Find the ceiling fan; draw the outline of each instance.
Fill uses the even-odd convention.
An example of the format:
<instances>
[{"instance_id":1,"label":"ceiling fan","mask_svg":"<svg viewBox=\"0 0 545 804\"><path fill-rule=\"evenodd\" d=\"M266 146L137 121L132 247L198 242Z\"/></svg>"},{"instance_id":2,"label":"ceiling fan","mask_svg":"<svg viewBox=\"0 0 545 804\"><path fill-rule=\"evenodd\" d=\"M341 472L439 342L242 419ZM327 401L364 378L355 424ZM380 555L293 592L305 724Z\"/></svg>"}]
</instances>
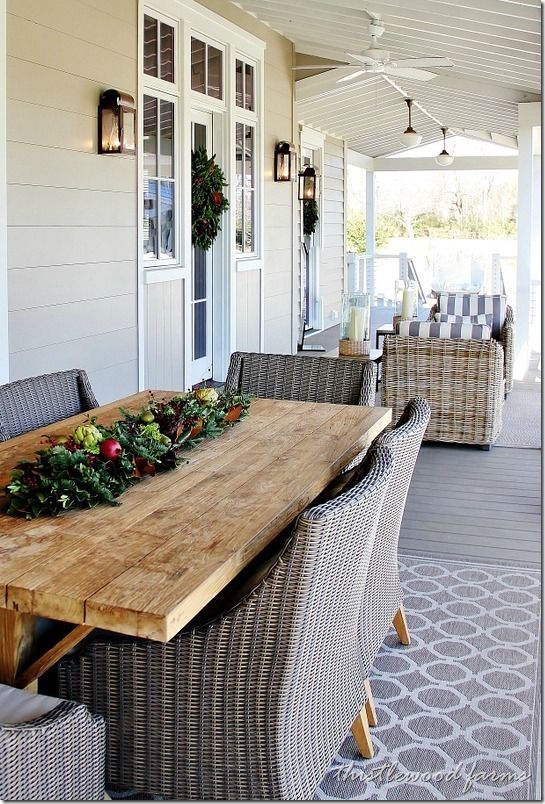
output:
<instances>
[{"instance_id":1,"label":"ceiling fan","mask_svg":"<svg viewBox=\"0 0 545 804\"><path fill-rule=\"evenodd\" d=\"M420 81L427 81L435 78L438 74L422 68L450 68L455 65L446 57L421 57L397 59L391 55L390 51L380 47L378 41L385 31L385 27L380 17L366 12L370 18L369 31L372 43L370 47L357 54L348 52L346 55L354 61L348 64L339 64L303 65L292 68L296 70L320 69L331 68L341 70L357 67L356 70L339 78L337 83L343 83L351 81L365 74L374 75L378 74L388 76Z\"/></svg>"}]
</instances>

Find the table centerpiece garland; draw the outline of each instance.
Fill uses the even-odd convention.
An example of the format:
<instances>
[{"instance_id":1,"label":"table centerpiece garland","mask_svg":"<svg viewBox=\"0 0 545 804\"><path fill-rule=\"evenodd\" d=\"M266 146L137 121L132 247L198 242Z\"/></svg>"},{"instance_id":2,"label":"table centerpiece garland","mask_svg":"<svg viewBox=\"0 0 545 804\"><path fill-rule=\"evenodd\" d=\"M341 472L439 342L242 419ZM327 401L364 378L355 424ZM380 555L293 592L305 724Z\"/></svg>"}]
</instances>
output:
<instances>
[{"instance_id":1,"label":"table centerpiece garland","mask_svg":"<svg viewBox=\"0 0 545 804\"><path fill-rule=\"evenodd\" d=\"M213 388L203 388L194 392L177 395L165 401L157 401L151 393L149 402L137 413L120 408L123 417L106 427L91 416L68 435L45 436L45 448L36 452L36 459L19 462L11 474L11 481L5 488L8 499L7 514L32 519L41 515L57 515L66 510L94 507L102 503L119 506L117 498L132 485L146 476L174 469L180 463L182 451L194 447L204 440L216 437L248 413L251 398L228 392L218 392Z\"/></svg>"}]
</instances>

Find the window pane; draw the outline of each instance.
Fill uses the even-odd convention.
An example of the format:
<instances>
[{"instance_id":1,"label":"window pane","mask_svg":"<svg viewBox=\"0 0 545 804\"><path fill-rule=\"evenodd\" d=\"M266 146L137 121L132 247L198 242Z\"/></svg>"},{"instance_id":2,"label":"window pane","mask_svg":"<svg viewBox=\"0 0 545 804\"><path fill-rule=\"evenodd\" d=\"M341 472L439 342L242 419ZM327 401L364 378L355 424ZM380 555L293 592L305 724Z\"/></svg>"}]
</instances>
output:
<instances>
[{"instance_id":1,"label":"window pane","mask_svg":"<svg viewBox=\"0 0 545 804\"><path fill-rule=\"evenodd\" d=\"M235 144L235 152L236 174L236 187L242 187L243 183L243 140L244 126L240 123L236 123Z\"/></svg>"},{"instance_id":2,"label":"window pane","mask_svg":"<svg viewBox=\"0 0 545 804\"><path fill-rule=\"evenodd\" d=\"M174 137L174 103L164 100L160 100L160 176L174 178L174 155L173 151Z\"/></svg>"},{"instance_id":3,"label":"window pane","mask_svg":"<svg viewBox=\"0 0 545 804\"><path fill-rule=\"evenodd\" d=\"M157 77L158 73L157 54L157 30L158 24L156 20L146 15L144 17L144 73L150 75Z\"/></svg>"},{"instance_id":4,"label":"window pane","mask_svg":"<svg viewBox=\"0 0 545 804\"><path fill-rule=\"evenodd\" d=\"M145 95L144 100L143 133L143 162L144 176L157 176L157 99L149 96Z\"/></svg>"},{"instance_id":5,"label":"window pane","mask_svg":"<svg viewBox=\"0 0 545 804\"><path fill-rule=\"evenodd\" d=\"M244 171L244 186L247 188L253 188L254 184L253 168L254 156L254 129L250 126L245 126L245 152L244 156L245 160Z\"/></svg>"},{"instance_id":6,"label":"window pane","mask_svg":"<svg viewBox=\"0 0 545 804\"><path fill-rule=\"evenodd\" d=\"M236 252L242 252L243 248L243 191L237 188L236 193L235 229L235 236Z\"/></svg>"},{"instance_id":7,"label":"window pane","mask_svg":"<svg viewBox=\"0 0 545 804\"><path fill-rule=\"evenodd\" d=\"M244 78L243 71L244 67L243 62L237 59L236 61L235 78L236 100L236 106L244 108L244 85L243 87Z\"/></svg>"},{"instance_id":8,"label":"window pane","mask_svg":"<svg viewBox=\"0 0 545 804\"><path fill-rule=\"evenodd\" d=\"M207 263L206 252L198 248L194 248L193 273L193 298L195 301L206 299L206 279Z\"/></svg>"},{"instance_id":9,"label":"window pane","mask_svg":"<svg viewBox=\"0 0 545 804\"><path fill-rule=\"evenodd\" d=\"M247 110L254 111L254 98L255 94L254 89L254 67L248 64L245 64L245 107Z\"/></svg>"},{"instance_id":10,"label":"window pane","mask_svg":"<svg viewBox=\"0 0 545 804\"><path fill-rule=\"evenodd\" d=\"M151 258L157 257L157 182L144 179L144 196L143 245L144 257Z\"/></svg>"},{"instance_id":11,"label":"window pane","mask_svg":"<svg viewBox=\"0 0 545 804\"><path fill-rule=\"evenodd\" d=\"M174 28L162 22L160 24L160 78L166 81L174 82Z\"/></svg>"},{"instance_id":12,"label":"window pane","mask_svg":"<svg viewBox=\"0 0 545 804\"><path fill-rule=\"evenodd\" d=\"M215 98L222 99L223 95L222 78L222 59L223 55L221 51L214 47L209 45L208 48L208 90L207 94L211 97Z\"/></svg>"},{"instance_id":13,"label":"window pane","mask_svg":"<svg viewBox=\"0 0 545 804\"><path fill-rule=\"evenodd\" d=\"M206 356L206 308L207 304L204 300L193 305L194 317L193 357L195 360L200 358Z\"/></svg>"},{"instance_id":14,"label":"window pane","mask_svg":"<svg viewBox=\"0 0 545 804\"><path fill-rule=\"evenodd\" d=\"M206 90L205 83L205 61L206 47L205 43L192 37L191 42L191 86L192 90L205 94Z\"/></svg>"},{"instance_id":15,"label":"window pane","mask_svg":"<svg viewBox=\"0 0 545 804\"><path fill-rule=\"evenodd\" d=\"M254 192L246 190L244 194L244 252L254 252Z\"/></svg>"},{"instance_id":16,"label":"window pane","mask_svg":"<svg viewBox=\"0 0 545 804\"><path fill-rule=\"evenodd\" d=\"M174 255L174 228L173 205L173 192L174 186L173 182L163 181L160 182L161 194L160 198L161 220L160 245L160 258L172 258Z\"/></svg>"}]
</instances>

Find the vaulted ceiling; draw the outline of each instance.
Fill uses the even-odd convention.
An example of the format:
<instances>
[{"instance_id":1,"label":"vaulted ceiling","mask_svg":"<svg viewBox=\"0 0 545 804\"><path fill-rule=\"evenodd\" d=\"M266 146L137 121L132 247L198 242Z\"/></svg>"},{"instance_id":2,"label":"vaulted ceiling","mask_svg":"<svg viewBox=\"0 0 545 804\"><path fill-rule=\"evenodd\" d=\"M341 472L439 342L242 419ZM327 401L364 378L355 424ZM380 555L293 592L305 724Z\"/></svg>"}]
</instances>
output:
<instances>
[{"instance_id":1,"label":"vaulted ceiling","mask_svg":"<svg viewBox=\"0 0 545 804\"><path fill-rule=\"evenodd\" d=\"M390 52L393 59L436 56L448 57L454 65L451 69L431 68L438 77L424 82L369 73L340 85L337 80L351 71L313 68L307 71L297 71L297 113L299 121L345 138L352 149L371 156L381 156L401 150L399 135L408 123L404 97L413 97L418 104L413 110L413 126L423 137L422 143L437 141L441 135L439 126L446 126L453 131L515 147L518 125L518 103L540 100L540 73L541 41L540 0L382 0L286 0L239 0L238 5L294 42L298 65L344 63L353 61L346 53L358 53L372 45L369 30L370 18L378 15L386 30L377 44Z\"/></svg>"}]
</instances>

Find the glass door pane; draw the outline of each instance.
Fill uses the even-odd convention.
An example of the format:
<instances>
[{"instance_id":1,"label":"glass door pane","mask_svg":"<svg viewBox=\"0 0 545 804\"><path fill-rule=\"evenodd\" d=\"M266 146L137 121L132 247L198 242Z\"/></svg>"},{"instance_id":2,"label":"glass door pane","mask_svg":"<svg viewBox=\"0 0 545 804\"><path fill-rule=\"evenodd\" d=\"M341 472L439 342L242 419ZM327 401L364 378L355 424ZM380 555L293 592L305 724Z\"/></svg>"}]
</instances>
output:
<instances>
[{"instance_id":1,"label":"glass door pane","mask_svg":"<svg viewBox=\"0 0 545 804\"><path fill-rule=\"evenodd\" d=\"M191 303L192 317L192 360L191 383L195 384L212 377L212 322L211 318L212 276L212 250L206 252L199 248L193 246ZM211 114L194 112L194 119L192 123L192 146L193 150L203 146L211 157L212 139L212 118Z\"/></svg>"}]
</instances>

